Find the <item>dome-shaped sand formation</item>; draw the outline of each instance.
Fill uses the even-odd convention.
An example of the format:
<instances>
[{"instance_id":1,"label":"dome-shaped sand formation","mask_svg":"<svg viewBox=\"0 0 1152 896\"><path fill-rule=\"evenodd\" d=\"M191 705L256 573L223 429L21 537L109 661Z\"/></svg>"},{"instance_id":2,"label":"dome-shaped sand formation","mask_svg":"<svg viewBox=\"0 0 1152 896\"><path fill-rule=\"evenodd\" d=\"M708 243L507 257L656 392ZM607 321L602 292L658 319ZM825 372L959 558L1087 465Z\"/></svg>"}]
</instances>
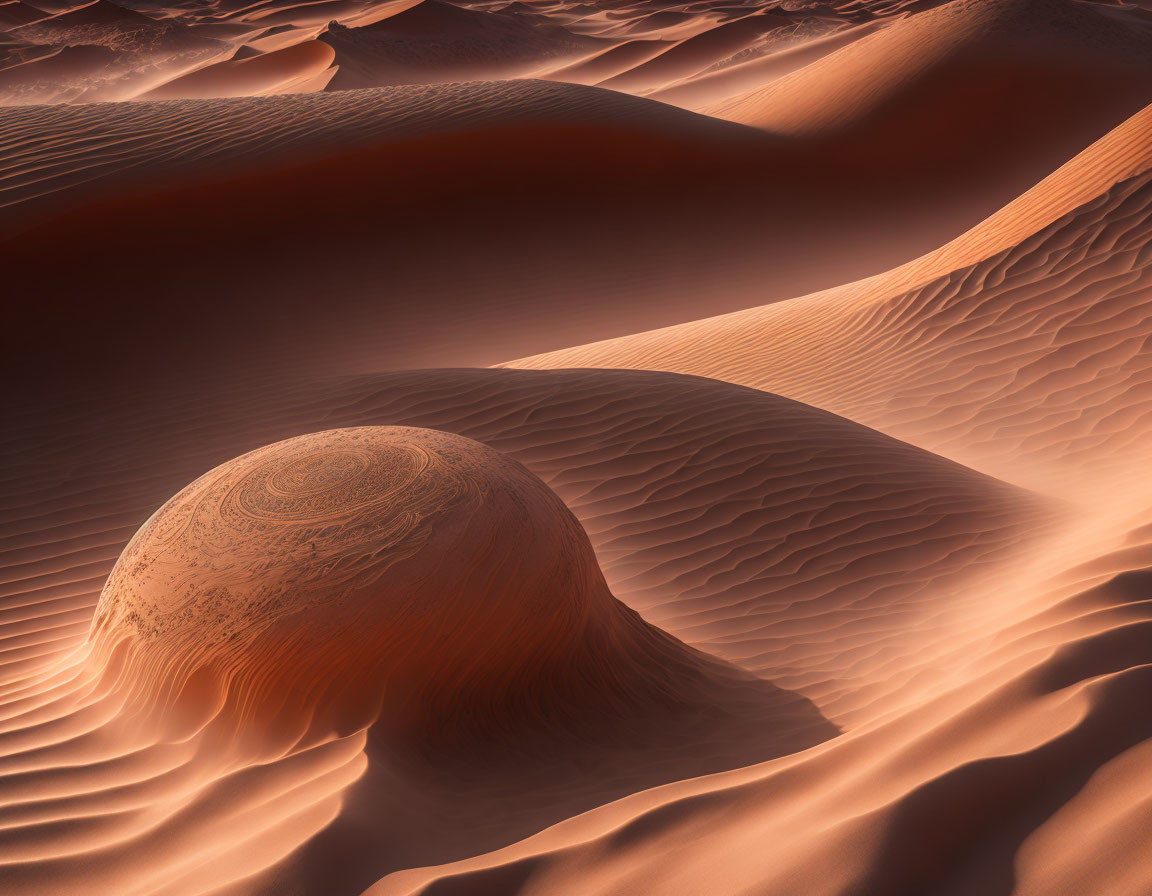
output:
<instances>
[{"instance_id":1,"label":"dome-shaped sand formation","mask_svg":"<svg viewBox=\"0 0 1152 896\"><path fill-rule=\"evenodd\" d=\"M146 690L148 702L163 708L225 703L262 731L269 725L344 731L382 718L390 745L417 746L424 757L441 745L518 742L596 737L592 728L615 733L614 723L686 706L730 714L732 688L740 692L738 716L795 708L804 722L778 731L794 749L831 732L809 703L696 653L645 623L611 596L582 527L554 493L518 463L479 443L453 434L401 427L364 427L311 434L271 445L221 465L188 486L159 510L131 540L108 580L97 608L92 635L105 657L126 640L134 686Z\"/></svg>"}]
</instances>

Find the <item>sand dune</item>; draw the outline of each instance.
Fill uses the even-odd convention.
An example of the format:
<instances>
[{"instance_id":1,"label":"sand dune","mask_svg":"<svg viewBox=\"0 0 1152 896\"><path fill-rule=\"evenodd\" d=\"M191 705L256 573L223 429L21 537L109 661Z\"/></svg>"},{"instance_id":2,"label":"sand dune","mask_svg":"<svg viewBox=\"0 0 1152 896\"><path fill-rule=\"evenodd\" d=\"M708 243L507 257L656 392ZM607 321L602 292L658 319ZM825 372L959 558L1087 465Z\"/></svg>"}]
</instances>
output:
<instances>
[{"instance_id":1,"label":"sand dune","mask_svg":"<svg viewBox=\"0 0 1152 896\"><path fill-rule=\"evenodd\" d=\"M1050 594L1048 609L1001 633L987 654L963 664L967 682L920 709L882 725L847 735L804 753L740 772L649 792L587 814L505 850L454 865L395 875L368 891L371 895L480 893L486 885L510 893L726 892L746 892L749 886L789 892L833 893L884 892L1139 893L1150 883L1140 830L1147 810L1137 797L1145 778L1147 726L1137 721L1147 688L1146 603L1118 581L1147 573L1132 571L1076 594L1066 575L1061 600ZM1131 570L1130 553L1097 560L1097 569Z\"/></svg>"},{"instance_id":2,"label":"sand dune","mask_svg":"<svg viewBox=\"0 0 1152 896\"><path fill-rule=\"evenodd\" d=\"M722 313L821 288L907 260L982 215L996 195L973 194L963 182L940 181L930 192L893 191L891 183L827 169L821 157L758 132L610 91L544 82L505 82L277 97L0 110L0 137L10 164L0 195L10 228L23 228L0 246L19 280L46 292L88 296L66 332L53 332L53 351L70 362L54 372L64 378L97 355L109 375L153 367L179 345L220 346L218 357L256 370L277 364L288 338L294 363L364 369L456 363L491 364L521 355ZM296 345L293 321L268 309L306 309L322 293L346 310L313 321L310 347ZM18 309L20 326L39 334L50 306L30 302ZM152 285L181 270L162 308L150 301ZM118 246L138 246L131 278L124 277ZM138 335L163 321L169 341L163 344ZM50 262L67 243L73 261L65 268ZM266 332L254 351L246 334L252 326ZM234 66L261 70L271 57ZM471 151L456 152L465 131ZM824 250L831 242L841 247L831 259Z\"/></svg>"},{"instance_id":3,"label":"sand dune","mask_svg":"<svg viewBox=\"0 0 1152 896\"><path fill-rule=\"evenodd\" d=\"M891 274L829 292L663 332L646 334L520 362L516 366L639 366L707 375L772 390L831 410L998 475L1043 488L1090 490L1142 467L1147 365L1141 347L1146 336L1147 132L1152 110L1143 112L998 215L949 246ZM1087 473L1087 456L1098 458Z\"/></svg>"},{"instance_id":4,"label":"sand dune","mask_svg":"<svg viewBox=\"0 0 1152 896\"><path fill-rule=\"evenodd\" d=\"M442 0L423 0L415 5L372 24L359 27L330 26L322 39L333 47L340 70L329 88L334 90L395 85L522 77L544 66L571 60L601 46L594 38L569 33L560 26L542 27L502 13L464 9Z\"/></svg>"},{"instance_id":5,"label":"sand dune","mask_svg":"<svg viewBox=\"0 0 1152 896\"><path fill-rule=\"evenodd\" d=\"M204 62L226 50L226 44L175 20L154 18L106 0L96 1L37 16L7 31L7 38L15 43L0 59L0 105L23 105L125 99L141 91L140 85L163 78L165 72L176 72Z\"/></svg>"},{"instance_id":6,"label":"sand dune","mask_svg":"<svg viewBox=\"0 0 1152 896\"><path fill-rule=\"evenodd\" d=\"M132 27L149 26L155 23L153 18L118 5L107 0L92 0L92 2L83 4L51 16L39 22L22 26L16 31L19 35L28 39L37 39L49 42L61 34L70 32L87 26Z\"/></svg>"},{"instance_id":7,"label":"sand dune","mask_svg":"<svg viewBox=\"0 0 1152 896\"><path fill-rule=\"evenodd\" d=\"M289 92L285 88L297 81L319 75L328 70L334 59L332 48L319 41L306 41L282 50L216 63L175 79L150 91L141 98L149 99L209 98L214 97L271 94Z\"/></svg>"},{"instance_id":8,"label":"sand dune","mask_svg":"<svg viewBox=\"0 0 1152 896\"><path fill-rule=\"evenodd\" d=\"M911 112L917 96L943 98L947 83L931 83L931 79L955 81L973 91L986 90L978 102L950 106L962 114L985 115L994 112L997 94L1003 102L1034 103L1033 86L1025 76L1031 66L1049 78L1034 87L1052 89L1062 85L1102 101L1111 101L1118 93L1094 90L1103 79L1145 75L1139 64L1146 53L1150 37L1136 18L1128 28L1095 5L1067 0L990 0L953 0L928 11L899 20L861 41L827 56L804 71L719 107L719 115L781 131L807 133L846 128L868 117L878 124L885 107L902 100ZM1012 90L993 94L980 69L1003 76L1009 57L1016 56L1020 78Z\"/></svg>"},{"instance_id":9,"label":"sand dune","mask_svg":"<svg viewBox=\"0 0 1152 896\"><path fill-rule=\"evenodd\" d=\"M580 84L597 84L627 72L644 63L668 49L670 42L659 40L634 40L621 43L604 50L599 51L589 57L551 71L547 75L547 79Z\"/></svg>"},{"instance_id":10,"label":"sand dune","mask_svg":"<svg viewBox=\"0 0 1152 896\"><path fill-rule=\"evenodd\" d=\"M628 92L638 92L666 86L671 82L704 71L714 64L731 57L755 44L768 33L792 24L790 19L772 11L744 17L715 27L701 34L686 38L650 61L639 64L627 72L603 82L603 86Z\"/></svg>"},{"instance_id":11,"label":"sand dune","mask_svg":"<svg viewBox=\"0 0 1152 896\"><path fill-rule=\"evenodd\" d=\"M470 853L617 795L666 781L792 752L836 733L809 702L682 646L612 599L581 527L556 496L522 467L475 442L445 433L399 428L359 428L305 436L252 452L203 476L162 507L134 537L107 580L86 643L47 672L6 676L8 717L21 726L5 735L0 781L11 798L4 809L6 882L13 892L71 892L77 886L193 889L197 882L196 853L213 850L216 884L260 871L269 852L280 858L301 841L301 827L283 829L281 813L321 807L330 821L331 801L341 797L350 809L290 866L289 880L319 880L348 892L398 865ZM181 841L196 829L242 825L244 841L267 837L263 851L233 856L225 839ZM451 799L452 823L377 825L382 805L439 814ZM123 849L159 851L157 863L126 863ZM331 856L347 853L348 863L334 874ZM76 812L89 817L84 827L63 823ZM373 807L371 818L357 820L360 804ZM52 792L50 806L32 796ZM94 786L109 793L100 806Z\"/></svg>"},{"instance_id":12,"label":"sand dune","mask_svg":"<svg viewBox=\"0 0 1152 896\"><path fill-rule=\"evenodd\" d=\"M1079 0L955 0L931 10L902 19L764 87L706 109L710 114L839 148L840 163L885 170L920 171L938 178L961 178L973 174L985 189L992 179L1010 179L1017 194L1152 101L1152 78L1145 63L1152 45L1152 29L1138 22L1124 23Z\"/></svg>"},{"instance_id":13,"label":"sand dune","mask_svg":"<svg viewBox=\"0 0 1152 896\"><path fill-rule=\"evenodd\" d=\"M0 450L0 891L18 896L975 896L1146 896L1152 889L1149 840L1152 524L1149 236L1152 232L1152 7L1147 0L210 0L0 0L0 259L6 291Z\"/></svg>"},{"instance_id":14,"label":"sand dune","mask_svg":"<svg viewBox=\"0 0 1152 896\"><path fill-rule=\"evenodd\" d=\"M71 91L70 85L104 71L108 66L116 63L122 56L114 50L103 46L66 46L0 70L0 89L8 100L32 96L38 101L49 99L55 100L66 97Z\"/></svg>"},{"instance_id":15,"label":"sand dune","mask_svg":"<svg viewBox=\"0 0 1152 896\"><path fill-rule=\"evenodd\" d=\"M711 381L639 372L418 372L364 380L352 405L361 419L461 432L520 459L554 488L587 528L614 593L656 624L682 639L808 695L839 724L862 718L910 686L890 669L901 655L921 654L930 642L954 637L968 588L1022 550L1058 519L1060 509L836 417L772 396Z\"/></svg>"},{"instance_id":16,"label":"sand dune","mask_svg":"<svg viewBox=\"0 0 1152 896\"><path fill-rule=\"evenodd\" d=\"M7 31L13 28L46 18L47 14L19 0L8 0L0 5L0 30Z\"/></svg>"},{"instance_id":17,"label":"sand dune","mask_svg":"<svg viewBox=\"0 0 1152 896\"><path fill-rule=\"evenodd\" d=\"M793 525L792 539L808 536L830 562L869 532L864 555L875 559L875 572L898 577L900 519L911 524L917 546L923 575L934 558L933 587L923 594L940 599L953 558L939 559L924 551L934 529L947 539L964 545L982 525L986 546L995 538L1012 540L1012 517L1030 528L1026 499L1016 492L845 421L753 391L711 382L643 372L589 372L453 371L337 381L322 389L278 389L255 385L249 405L241 392L226 397L220 416L202 394L189 403L154 407L90 408L70 415L72 435L87 433L83 421L87 416L93 437L83 439L91 456L79 459L86 478L69 477L37 495L33 470L59 470L28 448L48 441L34 429L8 448L14 488L25 493L22 500L6 499L6 506L22 509L6 523L19 551L34 543L71 542L78 550L72 554L55 545L36 569L13 570L24 592L24 619L44 619L61 610L60 585L82 576L93 552L112 561L122 543L103 520L94 526L83 513L87 507L116 512L126 497L136 501L137 520L147 512L148 495L171 489L172 474L153 464L145 475L134 457L165 457L172 466L211 463L204 454L239 450L235 440L276 438L269 430L348 423L409 421L450 428L452 421L533 466L585 521L610 581L635 582L638 568L665 554L654 568L661 578L712 557L715 548L730 549L739 531L757 530L766 541L780 538ZM1099 548L1083 535L1097 526L1090 524L1042 551L1036 565L1050 569L1053 555L1071 570L1058 596L1074 595L1067 603L1023 601L1006 572L983 584L969 576L967 599L952 605L942 620L953 655L930 648L932 627L899 625L890 634L914 636L918 649L897 661L888 641L887 661L873 667L876 680L898 684L901 670L918 669L919 677L937 661L953 679L969 679L966 690L946 702L932 701L893 722L867 724L823 747L716 780L711 778L648 793L577 819L512 849L533 855L548 843L547 855L500 875L497 879L527 881L564 891L621 892L638 888L665 891L711 885L733 890L738 884L727 875L752 875L757 881L798 880L833 891L840 878L803 876L812 867L799 843L826 856L868 842L867 833L896 810L885 805L915 805L924 799L932 813L944 798L929 783L952 767L957 757L996 756L998 750L1024 748L1020 755L1046 757L1071 777L1094 766L1114 742L1095 735L1125 704L1094 721L1079 724L1074 697L1046 698L1061 680L1050 678L1069 666L1042 662L1062 636L1089 646L1097 642L1092 631L1127 620L1133 587L1107 581L1133 563L1132 547L1112 559L1106 555L1086 570L1073 565L1077 556L1092 557ZM274 892L293 882L316 888L321 880L334 880L330 857L341 856L339 880L359 881L388 870L388 861L404 867L423 853L404 851L404 832L379 821L379 815L342 812L338 823L335 799L381 805L381 793L403 794L408 805L435 806L439 772L431 781L408 770L371 773L380 764L379 742L354 734L314 744L306 738L286 757L270 764L263 752L258 761L235 735L241 722L224 717L223 732L231 743L228 766L221 768L220 727L187 742L187 718L177 715L160 740L102 771L129 739L117 726L124 723L124 684L166 681L165 675L116 675L113 682L96 680L61 665L58 651L83 638L86 625L72 639L38 644L39 657L7 666L6 689L18 700L17 730L31 730L12 742L11 774L27 774L26 744L38 744L41 755L91 763L83 789L124 780L119 769L165 769L146 791L133 790L134 815L94 821L83 838L64 828L55 840L41 840L53 854L81 845L99 860L33 859L35 848L13 838L24 857L11 885L45 893L45 880L59 881L65 893L79 874L124 889L134 886L191 890L203 879L189 864L188 846L214 856L211 880L217 882L258 872L264 863L277 866L249 882L249 886ZM306 451L295 467L280 452L295 451L290 443L251 454L195 485L148 525L139 550L151 555L150 545L168 528L166 515L205 512L202 525L214 525L208 495L226 496L235 507L278 506L291 482L304 491L301 506L314 513L316 500L328 500L332 484L357 469L338 452L322 464ZM862 874L871 866L874 880L896 892L934 885L933 869L948 868L946 856L922 867L880 851L858 850L873 866L849 865L844 874ZM1006 790L995 777L989 787L978 778L960 785L976 796L977 813L1000 811L1008 800L1022 818L1029 818L1036 792L1026 784L1032 779L1012 773L1019 786ZM717 879L715 849L725 848L746 829L772 830L778 847L750 851L753 861L726 865L726 873ZM424 861L444 861L457 849L466 856L515 833L515 827L444 838L435 842L447 850ZM905 682L886 700L868 710L872 718L888 716L893 709L941 692L940 682L921 690ZM107 593L108 605L133 618L137 597L125 603L113 598L130 569L133 583L147 581L130 553ZM826 660L844 661L846 641L825 630L814 629L804 657L809 665L821 658L816 645L837 645L825 654ZM550 817L507 797L500 799L499 819L515 818L531 830L545 825ZM862 502L860 518L833 541L834 516L852 508L843 499L853 490L866 496L869 482L877 499ZM854 634L850 624L844 631L849 643L876 644L876 623L895 613L891 604L881 616L868 616L866 602ZM242 830L241 844L254 843L239 855L223 850L220 839L189 838L193 831ZM800 509L799 494L778 492L783 483L799 484L798 471L810 482L811 512L780 518L779 509ZM49 780L61 798L56 812L78 811L69 782L47 771L39 776L38 794ZM168 554L170 539L154 548L187 564L187 553L207 543L181 523L183 546ZM890 773L880 775L887 789L859 783L858 764L879 758ZM685 523L713 507L733 521L726 526L707 521L698 530ZM14 806L10 830L21 830L30 817L33 806L19 799ZM916 506L917 487L927 495L954 496L952 507ZM829 835L812 834L830 818L849 818L863 814L868 822L836 826ZM786 503L761 509L747 504L749 493L779 495ZM676 860L653 863L649 851L669 842L678 844ZM851 583L852 566L846 563L825 592L834 596ZM105 733L76 753L75 732L93 727ZM823 499L831 529L812 530L812 513ZM1100 651L1114 662L1129 661L1117 648L1115 638L1105 637ZM368 849L361 828L365 816L376 819L371 831L385 843ZM905 840L934 856L922 833L932 826L919 823L916 835ZM464 893L472 892L490 878L465 876L458 883ZM580 805L563 802L573 796L545 790L549 807ZM381 483L392 483L404 468L391 463L381 470ZM74 736L48 747L33 719L41 720L52 738ZM127 860L128 850L159 857L147 866ZM179 628L157 631L159 658L166 655L163 647ZM277 666L264 662L252 668L258 685ZM582 857L598 847L603 850L594 875ZM1000 524L988 515L993 501L1003 501L1006 515ZM948 845L974 834L961 824L949 833ZM146 808L158 797L167 806L161 818L154 819ZM284 865L282 856L305 839L312 844ZM310 541L301 540L291 557L311 557ZM670 802L675 806L652 818L668 817L671 822L649 821L647 814ZM113 831L131 846L102 848ZM384 880L382 892L392 892L411 877ZM233 476L249 477L253 486L227 488ZM591 835L593 846L561 849L554 844L587 841ZM258 582L273 582L273 569L262 567ZM22 536L11 527L21 515L28 517ZM631 836L655 824L659 837ZM298 646L290 654L303 659L317 655ZM853 461L840 467L832 462L836 451ZM891 878L892 869L909 869L910 878ZM420 829L408 814L404 829L419 834ZM1059 873L1042 860L1036 874ZM1021 663L1036 665L1028 676L1018 676ZM191 615L186 622L198 636L203 629ZM537 538L551 529L538 523L531 527ZM267 538L266 529L256 527L247 537ZM516 773L522 783L527 765L521 758ZM1103 743L1087 753L1076 744ZM459 805L460 786L451 785L454 802ZM814 775L822 782L817 790L806 784ZM794 601L794 610L811 606L809 600ZM107 623L107 630L118 633L129 628ZM660 545L676 544L676 552L661 552ZM149 592L167 600L169 588ZM179 794L202 794L190 804ZM467 468L454 459L449 473ZM988 613L1001 615L1001 624L991 624ZM195 438L187 435L189 425L202 430ZM221 599L212 588L194 591ZM539 508L543 502L535 500L517 506ZM524 545L524 537L496 541ZM678 594L684 578L670 580ZM216 420L214 430L195 421ZM636 552L631 562L623 554L628 547ZM238 526L249 526L243 514L236 518ZM1050 681L1036 696L1036 682ZM191 706L216 705L197 698ZM52 631L44 622L36 622L37 630ZM883 461L895 464L891 473L884 471ZM75 451L62 441L57 451ZM1064 731L1082 731L1070 741ZM856 672L866 651L850 667ZM164 745L172 737L185 746ZM301 736L290 727L283 737ZM258 484L266 481L275 486L265 491ZM140 623L150 638L154 627ZM619 769L618 752L609 760ZM16 629L13 647L22 646ZM696 556L684 547L696 543ZM95 572L96 588L104 574ZM647 432L647 444L636 439ZM873 528L859 528L868 519Z\"/></svg>"},{"instance_id":18,"label":"sand dune","mask_svg":"<svg viewBox=\"0 0 1152 896\"><path fill-rule=\"evenodd\" d=\"M834 416L756 391L700 379L638 372L417 371L350 379L315 388L292 387L281 397L266 387L195 400L186 411L149 405L117 410L120 427L136 433L134 449L101 435L101 417L90 421L85 479L68 484L23 472L8 499L14 514L8 547L30 561L11 582L12 594L62 613L29 663L83 633L77 626L130 531L160 500L205 466L257 444L324 427L386 424L431 427L479 439L525 464L562 497L588 531L612 591L650 620L696 646L768 676L812 698L840 724L903 700L912 689L891 665L965 628L966 590L1023 552L1059 519L1059 508ZM191 433L178 420L193 408L220 421L217 428ZM149 479L138 478L132 458L158 453L170 459ZM95 501L105 510L89 522L83 508Z\"/></svg>"},{"instance_id":19,"label":"sand dune","mask_svg":"<svg viewBox=\"0 0 1152 896\"><path fill-rule=\"evenodd\" d=\"M759 57L725 66L716 70L707 70L648 94L654 99L692 109L705 109L765 85L805 67L827 55L883 27L882 22L871 22L854 27L842 29L830 35L816 37Z\"/></svg>"},{"instance_id":20,"label":"sand dune","mask_svg":"<svg viewBox=\"0 0 1152 896\"><path fill-rule=\"evenodd\" d=\"M744 129L610 92L542 82L511 82L242 100L169 102L5 111L3 129L14 167L6 184L10 223L23 228L54 207L71 209L8 239L0 251L41 289L96 292L101 301L75 311L87 323L61 335L55 348L80 364L97 349L92 327L107 334L126 370L172 350L135 335L157 321L134 315L151 284L175 268L185 272L160 315L169 316L172 338L190 344L240 341L257 318L277 329L285 319L268 308L309 308L320 291L346 304L353 317L329 315L316 320L318 340L342 342L341 351L317 350L312 360L374 367L385 354L397 366L453 359L490 363L508 356L551 327L552 308L537 303L543 277L560 265L572 271L566 291L589 299L570 308L569 319L578 332L625 331L657 314L690 317L697 296L683 289L679 306L660 287L680 280L714 282L726 259L736 258L726 293L737 292L754 277L744 248L754 233L731 246L718 239L704 209L722 200L715 188L754 164L762 138ZM131 280L122 279L111 242L147 245ZM274 337L265 349L229 353L241 364L266 368L287 346ZM694 233L684 233L662 213L689 201L703 210ZM66 230L77 256L67 269L43 264ZM622 244L616 236L631 227L655 227L645 245ZM37 333L42 306L26 305L22 324ZM557 214L558 230L543 231L533 222L540 213ZM33 145L24 141L29 129L58 138ZM473 150L466 159L454 150L464 132ZM610 213L615 225L602 231L587 226ZM474 192L476 164L485 166L485 187ZM454 333L439 341L449 307ZM477 325L492 335L489 345L475 340ZM759 210L757 197L747 197L747 215ZM250 323L218 325L237 313ZM636 300L633 312L622 309L623 296ZM686 189L670 195L667 184L681 182ZM305 240L309 252L288 251ZM308 360L288 346L298 364ZM78 158L76 140L89 149Z\"/></svg>"}]
</instances>

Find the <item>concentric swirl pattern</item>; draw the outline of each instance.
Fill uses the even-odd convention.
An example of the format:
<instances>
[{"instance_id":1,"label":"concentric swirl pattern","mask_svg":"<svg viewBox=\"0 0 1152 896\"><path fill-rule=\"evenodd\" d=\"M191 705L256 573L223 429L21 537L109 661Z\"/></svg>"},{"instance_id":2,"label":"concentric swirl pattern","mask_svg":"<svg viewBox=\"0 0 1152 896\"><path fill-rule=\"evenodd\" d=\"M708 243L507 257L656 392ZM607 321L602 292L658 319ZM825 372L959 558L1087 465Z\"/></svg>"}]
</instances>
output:
<instances>
[{"instance_id":1,"label":"concentric swirl pattern","mask_svg":"<svg viewBox=\"0 0 1152 896\"><path fill-rule=\"evenodd\" d=\"M223 499L220 508L221 518L233 525L242 525L241 518L298 523L348 517L393 500L400 496L429 465L427 454L412 446L379 446L375 450L352 445L334 450L319 446L307 456L285 460L278 451L245 476Z\"/></svg>"},{"instance_id":2,"label":"concentric swirl pattern","mask_svg":"<svg viewBox=\"0 0 1152 896\"><path fill-rule=\"evenodd\" d=\"M373 582L397 560L412 555L427 538L429 518L451 508L464 490L460 471L444 459L442 442L456 437L404 428L359 428L311 434L271 445L228 462L195 481L158 511L130 543L110 577L97 611L97 627L127 627L147 639L172 632L207 614L225 628L219 635L240 638L242 628L259 629L284 615L319 603L334 604L351 589Z\"/></svg>"}]
</instances>

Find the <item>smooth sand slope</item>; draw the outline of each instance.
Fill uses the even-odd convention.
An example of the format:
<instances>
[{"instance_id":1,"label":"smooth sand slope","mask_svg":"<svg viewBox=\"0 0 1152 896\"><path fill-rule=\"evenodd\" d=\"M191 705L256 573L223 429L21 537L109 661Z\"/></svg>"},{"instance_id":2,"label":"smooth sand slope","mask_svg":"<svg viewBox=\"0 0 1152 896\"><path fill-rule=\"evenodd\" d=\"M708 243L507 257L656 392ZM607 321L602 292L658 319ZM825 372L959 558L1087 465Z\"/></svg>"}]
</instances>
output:
<instances>
[{"instance_id":1,"label":"smooth sand slope","mask_svg":"<svg viewBox=\"0 0 1152 896\"><path fill-rule=\"evenodd\" d=\"M888 275L778 305L518 362L515 366L649 367L707 375L771 390L834 411L976 467L1031 485L1088 491L1140 467L1146 457L1148 297L1148 131L1152 110L1143 112L1000 213L954 243Z\"/></svg>"},{"instance_id":2,"label":"smooth sand slope","mask_svg":"<svg viewBox=\"0 0 1152 896\"><path fill-rule=\"evenodd\" d=\"M1152 75L1146 63L1152 48L1152 23L1077 0L958 0L899 19L768 85L702 109L713 115L793 137L828 155L829 166L856 166L863 176L888 176L895 171L906 181L918 172L928 184L934 179L964 180L986 191L1000 184L1014 197L1152 101Z\"/></svg>"},{"instance_id":3,"label":"smooth sand slope","mask_svg":"<svg viewBox=\"0 0 1152 896\"><path fill-rule=\"evenodd\" d=\"M296 85L311 85L314 79L326 73L331 77L331 68L335 55L330 46L318 41L305 41L284 49L253 56L216 63L178 77L142 95L141 99L157 100L166 99L204 98L292 93Z\"/></svg>"}]
</instances>

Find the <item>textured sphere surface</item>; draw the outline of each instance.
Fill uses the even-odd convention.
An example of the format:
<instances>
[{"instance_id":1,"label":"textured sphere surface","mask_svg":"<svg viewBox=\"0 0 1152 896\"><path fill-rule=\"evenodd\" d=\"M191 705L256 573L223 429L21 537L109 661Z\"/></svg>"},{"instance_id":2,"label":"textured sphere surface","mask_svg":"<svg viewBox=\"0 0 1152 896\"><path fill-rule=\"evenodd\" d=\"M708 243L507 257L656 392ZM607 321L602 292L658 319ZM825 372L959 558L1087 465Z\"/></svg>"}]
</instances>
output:
<instances>
[{"instance_id":1,"label":"textured sphere surface","mask_svg":"<svg viewBox=\"0 0 1152 896\"><path fill-rule=\"evenodd\" d=\"M577 638L612 602L583 529L555 494L519 464L477 442L453 434L401 427L364 427L311 434L270 445L223 464L189 485L157 511L129 543L101 594L92 633L96 642L132 641L134 654L150 667L146 675L171 689L199 669L214 667L234 686L282 687L287 678L315 689L335 681L400 676L429 697L543 661Z\"/></svg>"}]
</instances>

